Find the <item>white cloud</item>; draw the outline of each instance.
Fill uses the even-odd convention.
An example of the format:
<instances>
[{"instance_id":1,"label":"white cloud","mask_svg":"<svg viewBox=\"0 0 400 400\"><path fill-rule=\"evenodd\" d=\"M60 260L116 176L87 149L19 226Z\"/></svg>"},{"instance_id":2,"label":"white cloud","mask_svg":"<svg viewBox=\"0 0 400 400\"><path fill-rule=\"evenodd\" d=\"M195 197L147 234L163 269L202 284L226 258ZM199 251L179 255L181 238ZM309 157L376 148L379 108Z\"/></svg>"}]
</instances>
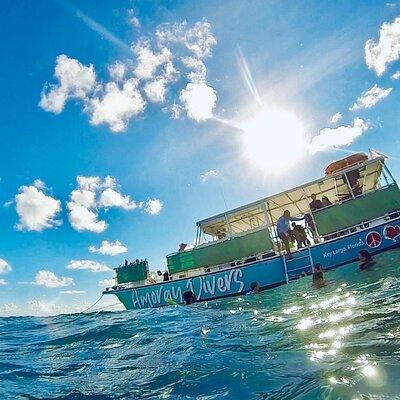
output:
<instances>
[{"instance_id":1,"label":"white cloud","mask_svg":"<svg viewBox=\"0 0 400 400\"><path fill-rule=\"evenodd\" d=\"M206 120L213 117L213 110L217 101L217 97L214 89L206 84L204 83L188 83L185 89L181 90L180 97L188 116L198 122Z\"/></svg>"},{"instance_id":2,"label":"white cloud","mask_svg":"<svg viewBox=\"0 0 400 400\"><path fill-rule=\"evenodd\" d=\"M0 286L8 284L7 283L5 280L6 279L0 278Z\"/></svg>"},{"instance_id":3,"label":"white cloud","mask_svg":"<svg viewBox=\"0 0 400 400\"><path fill-rule=\"evenodd\" d=\"M145 212L151 215L158 215L161 211L163 207L163 203L161 200L157 199L149 199L146 204L145 208Z\"/></svg>"},{"instance_id":4,"label":"white cloud","mask_svg":"<svg viewBox=\"0 0 400 400\"><path fill-rule=\"evenodd\" d=\"M24 315L45 316L56 315L66 313L68 314L80 312L90 306L90 303L84 301L71 304L65 304L65 300L61 299L61 304L57 303L57 299L49 301L45 301L42 299L33 299L26 302L26 307L18 312L18 315Z\"/></svg>"},{"instance_id":5,"label":"white cloud","mask_svg":"<svg viewBox=\"0 0 400 400\"><path fill-rule=\"evenodd\" d=\"M78 176L77 178L77 182L80 188L86 190L93 191L97 189L101 184L101 178L97 176L88 176L90 177L82 176Z\"/></svg>"},{"instance_id":6,"label":"white cloud","mask_svg":"<svg viewBox=\"0 0 400 400\"><path fill-rule=\"evenodd\" d=\"M0 310L0 314L3 315L14 315L20 311L20 310L19 306L14 303L4 303L1 308Z\"/></svg>"},{"instance_id":7,"label":"white cloud","mask_svg":"<svg viewBox=\"0 0 400 400\"><path fill-rule=\"evenodd\" d=\"M12 269L8 262L5 260L1 258L0 259L0 274L5 274L11 271Z\"/></svg>"},{"instance_id":8,"label":"white cloud","mask_svg":"<svg viewBox=\"0 0 400 400\"><path fill-rule=\"evenodd\" d=\"M156 72L158 67L166 63L171 62L172 56L170 51L167 47L162 48L160 52L153 52L150 46L149 42L141 40L133 47L133 51L137 58L137 65L134 70L134 74L140 79L148 80L153 78Z\"/></svg>"},{"instance_id":9,"label":"white cloud","mask_svg":"<svg viewBox=\"0 0 400 400\"><path fill-rule=\"evenodd\" d=\"M116 178L110 176L106 176L103 181L101 185L101 187L106 189L109 188L113 188L117 186L117 182Z\"/></svg>"},{"instance_id":10,"label":"white cloud","mask_svg":"<svg viewBox=\"0 0 400 400\"><path fill-rule=\"evenodd\" d=\"M107 227L106 221L99 219L99 209L105 208L118 207L123 209L129 211L142 206L142 202L138 204L127 195L123 195L118 191L116 179L108 175L104 180L97 176L77 176L78 189L73 190L70 195L70 201L66 204L69 212L68 217L72 227L78 231L82 231L86 230L98 233L103 232Z\"/></svg>"},{"instance_id":11,"label":"white cloud","mask_svg":"<svg viewBox=\"0 0 400 400\"><path fill-rule=\"evenodd\" d=\"M66 269L77 270L88 270L92 272L100 272L109 271L111 270L106 264L97 262L92 260L71 260L68 265Z\"/></svg>"},{"instance_id":12,"label":"white cloud","mask_svg":"<svg viewBox=\"0 0 400 400\"><path fill-rule=\"evenodd\" d=\"M41 180L39 179L35 179L33 184L37 189L42 190L46 189L45 183Z\"/></svg>"},{"instance_id":13,"label":"white cloud","mask_svg":"<svg viewBox=\"0 0 400 400\"><path fill-rule=\"evenodd\" d=\"M137 204L132 200L131 200L129 195L122 195L114 189L108 188L101 193L98 205L103 208L118 207L122 208L126 210L132 210L137 208Z\"/></svg>"},{"instance_id":14,"label":"white cloud","mask_svg":"<svg viewBox=\"0 0 400 400\"><path fill-rule=\"evenodd\" d=\"M58 277L52 272L44 269L39 271L36 275L34 284L38 285L42 285L49 288L63 287L66 286L74 285L74 283L73 278L61 276L62 277Z\"/></svg>"},{"instance_id":15,"label":"white cloud","mask_svg":"<svg viewBox=\"0 0 400 400\"><path fill-rule=\"evenodd\" d=\"M85 230L97 233L103 232L108 226L104 220L98 220L98 216L97 212L95 212L83 206L72 201L71 201L66 204L69 212L68 218L73 228L78 231L85 231Z\"/></svg>"},{"instance_id":16,"label":"white cloud","mask_svg":"<svg viewBox=\"0 0 400 400\"><path fill-rule=\"evenodd\" d=\"M100 96L95 96L87 100L85 104L85 111L90 115L90 123L96 126L102 124L107 124L112 132L121 132L126 130L129 120L140 113L145 109L146 103L142 97L137 87L137 80L133 79L129 79L123 83L122 89L114 82L110 82L105 85Z\"/></svg>"},{"instance_id":17,"label":"white cloud","mask_svg":"<svg viewBox=\"0 0 400 400\"><path fill-rule=\"evenodd\" d=\"M200 175L200 178L202 182L205 182L210 179L217 177L219 174L220 173L216 170L210 170L206 172L205 173Z\"/></svg>"},{"instance_id":18,"label":"white cloud","mask_svg":"<svg viewBox=\"0 0 400 400\"><path fill-rule=\"evenodd\" d=\"M326 128L322 129L318 135L313 137L310 146L309 150L312 155L320 151L330 150L333 149L351 144L354 140L362 135L370 126L363 120L359 118L356 118L353 123L353 125L341 126L334 128Z\"/></svg>"},{"instance_id":19,"label":"white cloud","mask_svg":"<svg viewBox=\"0 0 400 400\"><path fill-rule=\"evenodd\" d=\"M339 112L336 113L331 117L330 122L334 124L338 122L342 119L342 114Z\"/></svg>"},{"instance_id":20,"label":"white cloud","mask_svg":"<svg viewBox=\"0 0 400 400\"><path fill-rule=\"evenodd\" d=\"M203 61L194 57L189 56L191 57L182 57L181 60L184 65L190 70L192 70L187 74L188 80L194 83L198 83L205 82L206 80L207 70L205 65Z\"/></svg>"},{"instance_id":21,"label":"white cloud","mask_svg":"<svg viewBox=\"0 0 400 400\"><path fill-rule=\"evenodd\" d=\"M103 241L101 242L101 246L97 248L94 246L89 246L88 250L92 253L99 253L104 255L115 256L124 253L128 252L128 248L121 243L121 242L117 240L113 243L114 242Z\"/></svg>"},{"instance_id":22,"label":"white cloud","mask_svg":"<svg viewBox=\"0 0 400 400\"><path fill-rule=\"evenodd\" d=\"M35 186L31 185L32 186L21 186L19 189L20 193L15 196L16 211L19 217L19 221L15 228L19 230L38 231L61 225L61 221L55 219L57 215L61 210L61 202L45 194L43 190L39 189Z\"/></svg>"},{"instance_id":23,"label":"white cloud","mask_svg":"<svg viewBox=\"0 0 400 400\"><path fill-rule=\"evenodd\" d=\"M167 80L163 77L158 77L158 78L152 81L147 82L144 88L146 95L150 101L155 102L163 103L165 101L166 89Z\"/></svg>"},{"instance_id":24,"label":"white cloud","mask_svg":"<svg viewBox=\"0 0 400 400\"><path fill-rule=\"evenodd\" d=\"M81 99L85 99L89 93L93 90L96 84L96 75L92 65L88 66L85 66L75 59L70 58L65 55L59 55L56 60L56 64L54 76L58 81L58 83L54 85L47 85L42 92L39 104L44 110L58 114L63 110L66 102L70 98Z\"/></svg>"},{"instance_id":25,"label":"white cloud","mask_svg":"<svg viewBox=\"0 0 400 400\"><path fill-rule=\"evenodd\" d=\"M168 82L174 82L178 80L180 74L178 70L176 69L171 61L169 61L165 63L161 72L161 76Z\"/></svg>"},{"instance_id":26,"label":"white cloud","mask_svg":"<svg viewBox=\"0 0 400 400\"><path fill-rule=\"evenodd\" d=\"M63 55L57 57L55 76L58 80L57 84L44 88L40 104L45 110L60 113L63 109L67 100L71 98L80 100L91 124L96 126L106 124L112 132L121 132L126 130L130 120L144 112L147 104L145 97L150 102L162 104L168 100L167 95L172 82L176 82L183 71L187 79L175 93L171 93L171 98L178 96L182 105L168 104L163 110L171 110L172 118L177 118L182 108L186 109L186 114L198 122L210 118L217 99L215 91L207 81L207 70L204 60L211 57L216 40L212 33L210 23L204 20L189 26L187 22L172 24L162 24L157 27L155 35L140 39L132 44L130 51L132 58L114 62L108 67L111 81L107 82L98 82L92 65L86 66L76 60ZM78 10L78 16L92 29L125 50L127 46L98 23L88 17ZM140 23L132 9L127 13L131 23L138 27ZM179 68L174 65L175 60Z\"/></svg>"},{"instance_id":27,"label":"white cloud","mask_svg":"<svg viewBox=\"0 0 400 400\"><path fill-rule=\"evenodd\" d=\"M181 117L182 111L182 107L178 104L174 103L171 107L169 111L172 119L179 119Z\"/></svg>"},{"instance_id":28,"label":"white cloud","mask_svg":"<svg viewBox=\"0 0 400 400\"><path fill-rule=\"evenodd\" d=\"M397 71L393 74L392 74L391 78L395 80L398 80L400 77L400 71Z\"/></svg>"},{"instance_id":29,"label":"white cloud","mask_svg":"<svg viewBox=\"0 0 400 400\"><path fill-rule=\"evenodd\" d=\"M177 23L171 24L167 23L159 26L156 31L156 35L157 39L160 44L167 43L181 43L198 58L204 58L210 56L213 47L217 42L211 31L211 24L204 20L195 23L193 27L189 28L187 22Z\"/></svg>"},{"instance_id":30,"label":"white cloud","mask_svg":"<svg viewBox=\"0 0 400 400\"><path fill-rule=\"evenodd\" d=\"M380 101L387 97L391 92L392 88L383 89L383 88L378 87L376 83L372 88L364 92L357 100L353 105L353 106L348 109L351 111L355 111L355 110L372 108L374 106Z\"/></svg>"},{"instance_id":31,"label":"white cloud","mask_svg":"<svg viewBox=\"0 0 400 400\"><path fill-rule=\"evenodd\" d=\"M128 21L132 26L136 28L140 28L140 22L138 18L136 17L135 12L133 9L129 9L128 12Z\"/></svg>"},{"instance_id":32,"label":"white cloud","mask_svg":"<svg viewBox=\"0 0 400 400\"><path fill-rule=\"evenodd\" d=\"M384 74L389 64L400 59L400 17L398 17L391 23L384 23L380 29L378 42L374 42L371 38L365 43L365 60L369 69L373 69L379 77Z\"/></svg>"},{"instance_id":33,"label":"white cloud","mask_svg":"<svg viewBox=\"0 0 400 400\"><path fill-rule=\"evenodd\" d=\"M86 208L91 208L95 206L96 202L95 196L96 196L95 192L94 192L90 190L82 189L76 189L78 190L73 190L70 195L70 200L75 203L80 205Z\"/></svg>"},{"instance_id":34,"label":"white cloud","mask_svg":"<svg viewBox=\"0 0 400 400\"><path fill-rule=\"evenodd\" d=\"M116 62L108 67L109 72L111 79L118 82L123 80L126 73L127 68L125 64L119 61L116 61Z\"/></svg>"},{"instance_id":35,"label":"white cloud","mask_svg":"<svg viewBox=\"0 0 400 400\"><path fill-rule=\"evenodd\" d=\"M61 293L59 294L83 294L87 292L80 290L63 290L59 292Z\"/></svg>"},{"instance_id":36,"label":"white cloud","mask_svg":"<svg viewBox=\"0 0 400 400\"><path fill-rule=\"evenodd\" d=\"M115 282L115 280L113 279L103 279L98 282L99 286L103 288L108 287L114 286Z\"/></svg>"}]
</instances>

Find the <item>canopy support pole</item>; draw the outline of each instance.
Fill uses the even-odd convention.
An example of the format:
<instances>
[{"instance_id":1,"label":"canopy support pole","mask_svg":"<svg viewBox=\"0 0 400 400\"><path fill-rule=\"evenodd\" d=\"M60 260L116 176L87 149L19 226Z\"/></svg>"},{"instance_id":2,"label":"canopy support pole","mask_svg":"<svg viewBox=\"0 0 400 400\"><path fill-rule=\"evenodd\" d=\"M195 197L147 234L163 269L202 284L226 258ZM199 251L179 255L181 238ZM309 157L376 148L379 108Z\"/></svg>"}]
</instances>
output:
<instances>
[{"instance_id":1,"label":"canopy support pole","mask_svg":"<svg viewBox=\"0 0 400 400\"><path fill-rule=\"evenodd\" d=\"M308 206L309 213L311 216L312 220L314 224L316 238L313 235L313 240L318 243L321 241L321 237L318 232L317 226L315 221L314 216L309 204L309 197L304 187L302 189L306 197L307 202ZM317 238L317 240L315 239ZM308 191L308 188L307 189Z\"/></svg>"},{"instance_id":2,"label":"canopy support pole","mask_svg":"<svg viewBox=\"0 0 400 400\"><path fill-rule=\"evenodd\" d=\"M389 169L386 165L387 164L384 164L384 168L390 177L392 179L393 183L397 183L395 179L391 173Z\"/></svg>"},{"instance_id":3,"label":"canopy support pole","mask_svg":"<svg viewBox=\"0 0 400 400\"><path fill-rule=\"evenodd\" d=\"M274 226L272 214L268 201L267 203L266 201L269 217L270 215L271 227L274 234L274 239L276 244L278 248L279 255L282 256L282 253L280 243L278 239L278 237L275 225Z\"/></svg>"},{"instance_id":4,"label":"canopy support pole","mask_svg":"<svg viewBox=\"0 0 400 400\"><path fill-rule=\"evenodd\" d=\"M195 243L195 247L197 247L199 245L201 232L201 227L199 226L197 226L196 236Z\"/></svg>"},{"instance_id":5,"label":"canopy support pole","mask_svg":"<svg viewBox=\"0 0 400 400\"><path fill-rule=\"evenodd\" d=\"M362 190L363 195L365 191L365 187L367 175L367 169L365 166L364 175L362 189Z\"/></svg>"},{"instance_id":6,"label":"canopy support pole","mask_svg":"<svg viewBox=\"0 0 400 400\"><path fill-rule=\"evenodd\" d=\"M389 169L385 163L382 163L383 167L383 168L387 173L391 179L393 183L396 183L397 184L396 180L394 178Z\"/></svg>"},{"instance_id":7,"label":"canopy support pole","mask_svg":"<svg viewBox=\"0 0 400 400\"><path fill-rule=\"evenodd\" d=\"M354 200L354 198L355 198L352 187L351 186L349 180L347 176L347 173L344 173L343 175L345 178L347 186L348 186L349 192Z\"/></svg>"}]
</instances>

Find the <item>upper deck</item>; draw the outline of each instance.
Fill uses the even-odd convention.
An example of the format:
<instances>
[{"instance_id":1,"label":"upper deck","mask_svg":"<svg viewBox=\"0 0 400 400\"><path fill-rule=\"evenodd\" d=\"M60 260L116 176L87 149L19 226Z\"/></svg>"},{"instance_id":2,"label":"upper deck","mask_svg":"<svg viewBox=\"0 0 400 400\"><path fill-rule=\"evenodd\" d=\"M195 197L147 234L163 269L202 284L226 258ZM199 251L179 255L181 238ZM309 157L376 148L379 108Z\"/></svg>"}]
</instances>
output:
<instances>
[{"instance_id":1,"label":"upper deck","mask_svg":"<svg viewBox=\"0 0 400 400\"><path fill-rule=\"evenodd\" d=\"M312 244L328 240L338 232L362 222L368 221L400 208L400 194L396 183L385 165L385 157L381 156L360 162L349 167L296 187L216 215L197 222L197 234L194 247L188 250L171 254L167 258L170 273L174 274L200 268L207 270L212 266L244 261L249 258L282 253L282 247L276 232L276 222L286 209L294 216L308 215L315 229L311 232L308 226L304 225ZM312 193L318 198L327 197L329 205L316 210L311 210L310 205Z\"/></svg>"}]
</instances>

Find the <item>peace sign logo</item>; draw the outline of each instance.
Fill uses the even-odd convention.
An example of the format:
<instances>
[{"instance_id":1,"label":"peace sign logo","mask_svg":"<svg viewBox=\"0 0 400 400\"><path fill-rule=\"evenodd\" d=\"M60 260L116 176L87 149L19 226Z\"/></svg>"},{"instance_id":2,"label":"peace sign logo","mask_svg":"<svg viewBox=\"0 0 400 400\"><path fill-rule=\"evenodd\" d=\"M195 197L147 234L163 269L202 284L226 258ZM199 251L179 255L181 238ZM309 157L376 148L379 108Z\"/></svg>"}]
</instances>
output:
<instances>
[{"instance_id":1,"label":"peace sign logo","mask_svg":"<svg viewBox=\"0 0 400 400\"><path fill-rule=\"evenodd\" d=\"M378 232L374 231L373 231L369 233L368 234L366 237L366 242L369 247L374 248L378 247L381 244L382 240L381 236Z\"/></svg>"}]
</instances>

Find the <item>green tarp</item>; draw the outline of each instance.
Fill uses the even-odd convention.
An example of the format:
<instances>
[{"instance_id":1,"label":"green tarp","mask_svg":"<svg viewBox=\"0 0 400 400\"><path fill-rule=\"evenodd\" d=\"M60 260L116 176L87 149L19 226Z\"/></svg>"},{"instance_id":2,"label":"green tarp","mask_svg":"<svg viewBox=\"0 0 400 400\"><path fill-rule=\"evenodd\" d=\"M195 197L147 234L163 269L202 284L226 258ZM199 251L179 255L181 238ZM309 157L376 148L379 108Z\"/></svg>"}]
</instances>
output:
<instances>
[{"instance_id":1,"label":"green tarp","mask_svg":"<svg viewBox=\"0 0 400 400\"><path fill-rule=\"evenodd\" d=\"M236 237L204 246L199 247L182 252L167 256L167 264L170 273L177 273L195 268L206 267L230 262L268 250L273 249L271 238L267 229L263 229L242 236Z\"/></svg>"},{"instance_id":2,"label":"green tarp","mask_svg":"<svg viewBox=\"0 0 400 400\"><path fill-rule=\"evenodd\" d=\"M134 263L127 266L124 266L116 269L117 284L132 282L136 282L148 279L147 278L148 270L148 265L147 261L143 261L139 263Z\"/></svg>"},{"instance_id":3,"label":"green tarp","mask_svg":"<svg viewBox=\"0 0 400 400\"><path fill-rule=\"evenodd\" d=\"M373 219L396 210L400 209L400 192L396 184L380 190L378 190L355 199L347 201L313 213L319 235L326 235L357 224L366 221Z\"/></svg>"}]
</instances>

